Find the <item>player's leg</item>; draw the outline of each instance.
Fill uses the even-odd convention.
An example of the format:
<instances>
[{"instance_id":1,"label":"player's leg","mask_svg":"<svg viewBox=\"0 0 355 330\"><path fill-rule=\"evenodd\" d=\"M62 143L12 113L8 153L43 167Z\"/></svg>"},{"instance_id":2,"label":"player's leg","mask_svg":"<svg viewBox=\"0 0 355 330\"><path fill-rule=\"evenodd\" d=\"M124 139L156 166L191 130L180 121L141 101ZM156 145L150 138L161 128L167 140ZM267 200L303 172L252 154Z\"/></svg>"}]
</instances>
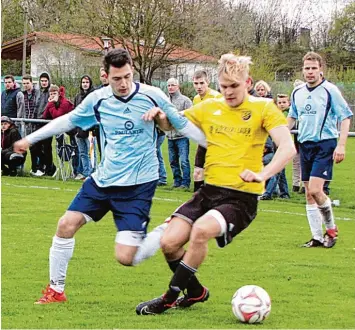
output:
<instances>
[{"instance_id":1,"label":"player's leg","mask_svg":"<svg viewBox=\"0 0 355 330\"><path fill-rule=\"evenodd\" d=\"M217 238L218 245L222 247L231 242L233 237L247 227L256 216L257 204L257 196L228 190L228 189L214 187L206 185L199 192L206 190L206 195L211 198L206 203L212 206L212 209L199 218L194 223L191 231L189 248L175 272L170 282L168 291L163 296L141 304L137 306L136 310L137 314L145 315L152 314L159 314L176 305L187 307L191 306L194 302L198 301L202 302L208 299L208 290L204 287L201 296L197 297L192 297L188 294L182 298L177 299L181 291L184 291L200 265L203 261L207 253L207 243L212 238ZM186 214L190 209L182 206L175 214L184 210ZM191 220L186 216L184 220Z\"/></svg>"},{"instance_id":2,"label":"player's leg","mask_svg":"<svg viewBox=\"0 0 355 330\"><path fill-rule=\"evenodd\" d=\"M308 188L309 193L315 201L320 212L326 228L326 232L324 238L323 246L327 248L333 247L337 241L338 231L334 221L334 217L330 198L324 193L324 185L326 181L330 181L332 179L333 161L333 154L337 144L336 138L329 140L318 142L318 151L315 157L310 177Z\"/></svg>"},{"instance_id":3,"label":"player's leg","mask_svg":"<svg viewBox=\"0 0 355 330\"><path fill-rule=\"evenodd\" d=\"M59 220L57 230L53 239L49 257L50 279L50 283L47 287L42 298L35 303L39 304L43 304L66 301L64 292L66 276L69 262L73 254L75 243L74 235L83 225L92 220L97 221L101 219L108 211L108 206L105 200L105 196L96 185L90 177L83 184L81 189L72 202L64 216Z\"/></svg>"},{"instance_id":4,"label":"player's leg","mask_svg":"<svg viewBox=\"0 0 355 330\"><path fill-rule=\"evenodd\" d=\"M123 265L128 266L136 265L155 254L160 247L160 240L165 228L160 226L147 234L147 230L150 220L149 215L155 190L158 182L155 181L128 187L115 187L110 196L110 208L113 213L116 226L118 230L115 241L115 254L117 261Z\"/></svg>"},{"instance_id":5,"label":"player's leg","mask_svg":"<svg viewBox=\"0 0 355 330\"><path fill-rule=\"evenodd\" d=\"M309 183L313 165L316 152L314 143L310 142L306 142L299 145L300 156L301 172L301 178L303 182L305 188L306 206L306 214L312 236L310 240L303 244L302 247L312 248L313 247L323 247L322 224L322 218L316 202L310 193L309 188Z\"/></svg>"},{"instance_id":6,"label":"player's leg","mask_svg":"<svg viewBox=\"0 0 355 330\"><path fill-rule=\"evenodd\" d=\"M177 276L180 281L183 276L184 278L184 290L193 281L195 286L197 281L197 283L204 295L198 300L203 301L208 299L209 291L200 284L194 274L195 270L192 273L190 269L182 260L185 253L183 246L188 240L191 232L191 224L185 220L177 217L173 217L168 227L165 231L161 241L162 249L167 259L168 264L171 270L174 272L173 279ZM181 291L180 287L174 287L170 281L169 290L162 296L154 299L150 301L139 304L136 308L137 315L159 314L168 309L176 306L176 301ZM188 276L185 274L184 270L187 270ZM173 289L173 295L169 292ZM197 296L201 296L200 292Z\"/></svg>"}]
</instances>

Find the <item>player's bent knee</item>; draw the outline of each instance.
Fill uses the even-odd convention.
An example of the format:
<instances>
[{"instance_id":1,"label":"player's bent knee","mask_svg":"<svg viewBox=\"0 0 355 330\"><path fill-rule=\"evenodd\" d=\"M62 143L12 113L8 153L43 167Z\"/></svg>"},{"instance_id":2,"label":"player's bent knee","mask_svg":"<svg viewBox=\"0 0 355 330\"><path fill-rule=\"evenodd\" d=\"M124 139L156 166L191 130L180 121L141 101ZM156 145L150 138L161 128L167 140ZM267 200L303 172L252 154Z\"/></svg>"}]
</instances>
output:
<instances>
[{"instance_id":1,"label":"player's bent knee","mask_svg":"<svg viewBox=\"0 0 355 330\"><path fill-rule=\"evenodd\" d=\"M181 242L177 241L178 240L171 238L169 235L168 237L163 235L160 241L160 245L163 253L169 255L174 253L182 246Z\"/></svg>"},{"instance_id":2,"label":"player's bent knee","mask_svg":"<svg viewBox=\"0 0 355 330\"><path fill-rule=\"evenodd\" d=\"M57 236L64 238L69 238L73 237L76 232L82 225L86 223L84 216L81 213L77 212L66 212L60 219L58 223L57 232Z\"/></svg>"},{"instance_id":3,"label":"player's bent knee","mask_svg":"<svg viewBox=\"0 0 355 330\"><path fill-rule=\"evenodd\" d=\"M133 257L129 256L124 256L119 254L118 256L116 253L116 259L121 265L126 266L133 266Z\"/></svg>"},{"instance_id":4,"label":"player's bent knee","mask_svg":"<svg viewBox=\"0 0 355 330\"><path fill-rule=\"evenodd\" d=\"M209 235L206 229L207 228L202 227L195 223L192 229L190 237L190 242L203 243L209 240Z\"/></svg>"},{"instance_id":5,"label":"player's bent knee","mask_svg":"<svg viewBox=\"0 0 355 330\"><path fill-rule=\"evenodd\" d=\"M115 249L115 257L118 262L122 265L125 266L132 266L135 254L137 251L137 247L124 245L122 244L116 244Z\"/></svg>"}]
</instances>

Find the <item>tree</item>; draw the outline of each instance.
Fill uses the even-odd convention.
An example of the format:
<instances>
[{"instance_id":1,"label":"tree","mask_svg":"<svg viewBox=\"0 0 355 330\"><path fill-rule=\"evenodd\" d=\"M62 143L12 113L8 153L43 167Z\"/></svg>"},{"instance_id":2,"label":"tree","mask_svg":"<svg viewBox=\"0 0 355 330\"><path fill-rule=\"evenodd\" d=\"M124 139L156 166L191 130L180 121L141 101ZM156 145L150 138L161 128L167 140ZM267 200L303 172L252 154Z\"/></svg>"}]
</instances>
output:
<instances>
[{"instance_id":1,"label":"tree","mask_svg":"<svg viewBox=\"0 0 355 330\"><path fill-rule=\"evenodd\" d=\"M337 18L335 18L333 27L330 32L332 38L334 43L338 49L343 49L348 51L355 52L355 1L346 6L345 8L340 14Z\"/></svg>"},{"instance_id":2,"label":"tree","mask_svg":"<svg viewBox=\"0 0 355 330\"><path fill-rule=\"evenodd\" d=\"M103 34L115 40L131 53L134 61L134 68L138 72L141 82L145 82L151 85L153 73L159 68L163 68L169 66L178 60L170 61L170 55L180 47L186 45L193 34L194 29L192 17L193 13L200 4L198 3L175 0L124 0L120 1L110 0L99 1L93 0L89 0L90 4L87 8L86 12L90 20L95 27L92 29L97 33ZM181 62L185 60L184 55L182 54Z\"/></svg>"}]
</instances>

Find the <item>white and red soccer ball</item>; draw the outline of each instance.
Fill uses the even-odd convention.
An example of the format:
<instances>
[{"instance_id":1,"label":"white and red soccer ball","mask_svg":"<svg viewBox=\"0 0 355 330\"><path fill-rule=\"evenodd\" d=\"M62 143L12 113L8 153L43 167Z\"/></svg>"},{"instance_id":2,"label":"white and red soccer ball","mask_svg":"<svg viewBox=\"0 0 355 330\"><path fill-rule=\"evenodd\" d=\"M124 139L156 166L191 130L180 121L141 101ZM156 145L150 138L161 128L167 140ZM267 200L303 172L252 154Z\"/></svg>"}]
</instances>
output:
<instances>
[{"instance_id":1,"label":"white and red soccer ball","mask_svg":"<svg viewBox=\"0 0 355 330\"><path fill-rule=\"evenodd\" d=\"M259 323L267 318L271 310L271 300L267 292L262 288L258 286L254 285L247 285L238 289L233 296L231 303L232 303L232 309L233 313L237 318L240 321L244 323Z\"/></svg>"}]
</instances>

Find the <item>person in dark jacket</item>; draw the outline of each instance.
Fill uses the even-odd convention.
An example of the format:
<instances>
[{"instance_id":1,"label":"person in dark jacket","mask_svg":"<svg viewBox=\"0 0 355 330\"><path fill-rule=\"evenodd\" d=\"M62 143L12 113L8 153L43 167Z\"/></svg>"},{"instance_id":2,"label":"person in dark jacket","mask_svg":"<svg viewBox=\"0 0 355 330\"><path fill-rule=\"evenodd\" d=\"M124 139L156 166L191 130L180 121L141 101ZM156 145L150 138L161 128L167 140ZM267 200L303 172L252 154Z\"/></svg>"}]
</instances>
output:
<instances>
[{"instance_id":1,"label":"person in dark jacket","mask_svg":"<svg viewBox=\"0 0 355 330\"><path fill-rule=\"evenodd\" d=\"M46 175L51 176L56 176L57 169L53 162L52 143L52 137L49 138L41 141L39 141L36 145L39 151L39 162L37 170L35 175L38 176ZM39 80L40 87L39 92L39 98L36 104L36 113L38 119L43 119L42 117L45 109L48 103L49 96L50 80L50 75L46 72L40 73ZM38 129L45 125L39 124L35 127Z\"/></svg>"},{"instance_id":2,"label":"person in dark jacket","mask_svg":"<svg viewBox=\"0 0 355 330\"><path fill-rule=\"evenodd\" d=\"M1 165L2 175L17 176L17 167L23 165L25 161L26 157L26 153L22 154L15 153L13 149L13 144L17 141L21 139L21 135L11 119L7 116L2 116L1 119Z\"/></svg>"},{"instance_id":3,"label":"person in dark jacket","mask_svg":"<svg viewBox=\"0 0 355 330\"><path fill-rule=\"evenodd\" d=\"M39 90L34 87L33 83L32 76L28 75L23 75L22 80L23 91L25 106L25 113L24 118L29 119L36 119L37 117L36 109L37 107L36 105L39 99ZM39 176L45 174L39 170L38 166L39 160L40 155L41 157L41 149L36 144L30 147L31 165L31 169L30 174L32 175ZM29 135L36 130L37 124L31 123L26 123L25 128L25 135Z\"/></svg>"},{"instance_id":4,"label":"person in dark jacket","mask_svg":"<svg viewBox=\"0 0 355 330\"><path fill-rule=\"evenodd\" d=\"M14 77L11 75L6 75L4 79L5 90L1 93L1 115L6 116L10 118L24 118L24 96L19 87L16 83Z\"/></svg>"},{"instance_id":5,"label":"person in dark jacket","mask_svg":"<svg viewBox=\"0 0 355 330\"><path fill-rule=\"evenodd\" d=\"M92 173L92 167L90 162L89 153L90 144L88 139L89 135L89 130L85 131L80 128L77 128L77 133L75 137L78 148L79 158L78 173L75 179L78 180L83 180L87 177ZM88 94L95 90L93 84L91 77L89 75L85 75L81 77L80 84L80 92L75 96L74 103L74 107L78 106L85 98Z\"/></svg>"},{"instance_id":6,"label":"person in dark jacket","mask_svg":"<svg viewBox=\"0 0 355 330\"><path fill-rule=\"evenodd\" d=\"M252 77L250 75L249 77L248 93L248 94L252 96L258 97L258 95L254 87L254 82Z\"/></svg>"}]
</instances>

